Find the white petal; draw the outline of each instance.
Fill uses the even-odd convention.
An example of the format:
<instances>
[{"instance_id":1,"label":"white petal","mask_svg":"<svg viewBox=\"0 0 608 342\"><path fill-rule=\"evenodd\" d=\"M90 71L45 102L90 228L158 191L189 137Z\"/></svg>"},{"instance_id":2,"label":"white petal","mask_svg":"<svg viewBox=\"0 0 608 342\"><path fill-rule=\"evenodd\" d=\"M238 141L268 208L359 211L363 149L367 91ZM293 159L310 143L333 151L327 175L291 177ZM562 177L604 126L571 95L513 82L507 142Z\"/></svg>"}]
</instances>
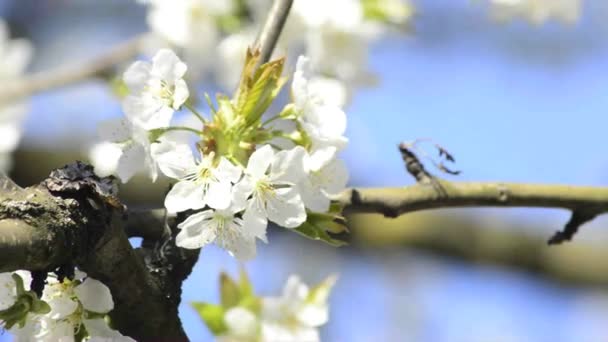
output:
<instances>
[{"instance_id":1,"label":"white petal","mask_svg":"<svg viewBox=\"0 0 608 342\"><path fill-rule=\"evenodd\" d=\"M185 211L191 209L195 210L203 208L206 204L204 201L204 189L202 186L190 181L180 181L173 186L165 198L165 207L169 213L176 213Z\"/></svg>"},{"instance_id":2,"label":"white petal","mask_svg":"<svg viewBox=\"0 0 608 342\"><path fill-rule=\"evenodd\" d=\"M215 175L220 179L235 183L239 180L242 174L242 170L241 167L235 165L229 161L225 157L221 157L218 166L215 170Z\"/></svg>"},{"instance_id":3,"label":"white petal","mask_svg":"<svg viewBox=\"0 0 608 342\"><path fill-rule=\"evenodd\" d=\"M230 241L218 241L218 244L229 252L229 254L233 256L237 259L242 262L248 261L252 259L256 256L256 245L255 238L247 236L241 235L237 235Z\"/></svg>"},{"instance_id":4,"label":"white petal","mask_svg":"<svg viewBox=\"0 0 608 342\"><path fill-rule=\"evenodd\" d=\"M266 204L268 219L273 222L285 228L296 228L306 221L306 214L305 207L298 192L293 187L277 189L275 191L276 196L272 196L268 199Z\"/></svg>"},{"instance_id":5,"label":"white petal","mask_svg":"<svg viewBox=\"0 0 608 342\"><path fill-rule=\"evenodd\" d=\"M298 321L304 325L310 327L318 327L328 322L329 316L329 311L327 305L320 305L306 304L298 311L297 316Z\"/></svg>"},{"instance_id":6,"label":"white petal","mask_svg":"<svg viewBox=\"0 0 608 342\"><path fill-rule=\"evenodd\" d=\"M107 120L102 122L98 125L98 133L101 138L110 142L122 142L130 139L132 133L131 124L126 118L122 118L118 119Z\"/></svg>"},{"instance_id":7,"label":"white petal","mask_svg":"<svg viewBox=\"0 0 608 342\"><path fill-rule=\"evenodd\" d=\"M139 144L135 143L130 143L123 147L123 152L118 161L116 169L116 173L123 183L125 183L136 173L144 168L146 156L145 157L146 152L143 146Z\"/></svg>"},{"instance_id":8,"label":"white petal","mask_svg":"<svg viewBox=\"0 0 608 342\"><path fill-rule=\"evenodd\" d=\"M160 49L152 59L152 67L153 73L169 83L172 84L177 80L182 78L186 72L187 68L186 64L182 62L176 54L172 51L168 49Z\"/></svg>"},{"instance_id":9,"label":"white petal","mask_svg":"<svg viewBox=\"0 0 608 342\"><path fill-rule=\"evenodd\" d=\"M335 159L332 161L320 171L320 176L324 181L323 188L326 193L330 195L335 195L339 193L345 189L349 177L348 170L345 164L341 159Z\"/></svg>"},{"instance_id":10,"label":"white petal","mask_svg":"<svg viewBox=\"0 0 608 342\"><path fill-rule=\"evenodd\" d=\"M235 335L239 337L250 338L254 338L257 332L258 327L258 323L255 315L250 311L244 308L240 307L235 307L228 310L224 315L224 321L231 335Z\"/></svg>"},{"instance_id":11,"label":"white petal","mask_svg":"<svg viewBox=\"0 0 608 342\"><path fill-rule=\"evenodd\" d=\"M70 298L67 294L61 293L57 296L53 297L49 300L47 302L51 308L51 310L48 314L50 318L57 320L62 319L72 314L78 308L78 303Z\"/></svg>"},{"instance_id":12,"label":"white petal","mask_svg":"<svg viewBox=\"0 0 608 342\"><path fill-rule=\"evenodd\" d=\"M145 93L139 96L127 96L123 101L123 110L127 118L135 125L147 130L158 128L168 127L174 113L173 108L169 107L163 100L151 94Z\"/></svg>"},{"instance_id":13,"label":"white petal","mask_svg":"<svg viewBox=\"0 0 608 342\"><path fill-rule=\"evenodd\" d=\"M211 182L205 195L205 201L209 207L216 209L226 209L230 206L232 198L232 186L229 182L225 181L218 182Z\"/></svg>"},{"instance_id":14,"label":"white petal","mask_svg":"<svg viewBox=\"0 0 608 342\"><path fill-rule=\"evenodd\" d=\"M192 151L189 145L185 144L179 144L168 141L161 141L160 143L151 145L153 158L154 158L160 169L166 176L176 179L180 179L186 176L190 172L196 168L196 165Z\"/></svg>"},{"instance_id":15,"label":"white petal","mask_svg":"<svg viewBox=\"0 0 608 342\"><path fill-rule=\"evenodd\" d=\"M123 76L123 80L128 87L133 91L138 92L142 90L145 86L150 76L151 64L147 62L141 61L136 61L124 72Z\"/></svg>"},{"instance_id":16,"label":"white petal","mask_svg":"<svg viewBox=\"0 0 608 342\"><path fill-rule=\"evenodd\" d=\"M291 275L288 279L283 289L282 297L285 303L287 303L291 306L299 306L305 300L308 295L309 291L308 286L300 280L299 276L295 275Z\"/></svg>"},{"instance_id":17,"label":"white petal","mask_svg":"<svg viewBox=\"0 0 608 342\"><path fill-rule=\"evenodd\" d=\"M201 248L215 240L217 232L215 226L214 228L212 218L215 213L211 210L207 210L190 216L177 226L181 229L176 238L176 245L183 248L192 249L196 249Z\"/></svg>"},{"instance_id":18,"label":"white petal","mask_svg":"<svg viewBox=\"0 0 608 342\"><path fill-rule=\"evenodd\" d=\"M348 91L346 85L342 82L336 79L324 77L314 77L309 82L309 91L312 97L319 98L326 104L341 108L345 105L348 99Z\"/></svg>"},{"instance_id":19,"label":"white petal","mask_svg":"<svg viewBox=\"0 0 608 342\"><path fill-rule=\"evenodd\" d=\"M275 181L285 181L293 183L297 182L305 176L304 162L304 158L307 157L307 151L301 146L297 146L289 150L284 150L277 153L276 154L271 166L270 178Z\"/></svg>"},{"instance_id":20,"label":"white petal","mask_svg":"<svg viewBox=\"0 0 608 342\"><path fill-rule=\"evenodd\" d=\"M267 243L266 233L268 221L264 213L261 212L254 207L250 206L243 214L243 226L246 232L250 235L258 238Z\"/></svg>"},{"instance_id":21,"label":"white petal","mask_svg":"<svg viewBox=\"0 0 608 342\"><path fill-rule=\"evenodd\" d=\"M189 90L187 85L185 81L181 79L180 79L175 82L175 87L173 93L173 103L172 105L175 110L179 109L186 101L189 96Z\"/></svg>"},{"instance_id":22,"label":"white petal","mask_svg":"<svg viewBox=\"0 0 608 342\"><path fill-rule=\"evenodd\" d=\"M330 200L320 187L313 184L307 179L298 184L298 189L301 197L306 207L307 208L315 212L327 212L330 206Z\"/></svg>"},{"instance_id":23,"label":"white petal","mask_svg":"<svg viewBox=\"0 0 608 342\"><path fill-rule=\"evenodd\" d=\"M247 173L254 177L254 178L258 179L264 176L273 160L275 153L270 145L264 145L253 152L249 159L247 167Z\"/></svg>"},{"instance_id":24,"label":"white petal","mask_svg":"<svg viewBox=\"0 0 608 342\"><path fill-rule=\"evenodd\" d=\"M82 304L85 310L97 313L107 313L114 308L114 304L111 293L108 287L99 281L92 278L88 277L84 282L74 288L74 292Z\"/></svg>"},{"instance_id":25,"label":"white petal","mask_svg":"<svg viewBox=\"0 0 608 342\"><path fill-rule=\"evenodd\" d=\"M134 342L136 341L127 336L124 336L119 332L110 328L108 324L105 320L101 318L95 319L86 319L82 321L87 331L90 336L87 340L89 342Z\"/></svg>"},{"instance_id":26,"label":"white petal","mask_svg":"<svg viewBox=\"0 0 608 342\"><path fill-rule=\"evenodd\" d=\"M122 154L122 150L119 145L112 143L99 143L92 146L89 150L88 156L91 163L94 167L95 174L101 177L105 177L114 174L116 171L119 159Z\"/></svg>"},{"instance_id":27,"label":"white petal","mask_svg":"<svg viewBox=\"0 0 608 342\"><path fill-rule=\"evenodd\" d=\"M346 130L347 119L345 114L343 110L336 106L330 105L324 105L319 107L318 111L322 119L320 123L321 125L321 131L323 135L328 137L339 136L343 135Z\"/></svg>"}]
</instances>

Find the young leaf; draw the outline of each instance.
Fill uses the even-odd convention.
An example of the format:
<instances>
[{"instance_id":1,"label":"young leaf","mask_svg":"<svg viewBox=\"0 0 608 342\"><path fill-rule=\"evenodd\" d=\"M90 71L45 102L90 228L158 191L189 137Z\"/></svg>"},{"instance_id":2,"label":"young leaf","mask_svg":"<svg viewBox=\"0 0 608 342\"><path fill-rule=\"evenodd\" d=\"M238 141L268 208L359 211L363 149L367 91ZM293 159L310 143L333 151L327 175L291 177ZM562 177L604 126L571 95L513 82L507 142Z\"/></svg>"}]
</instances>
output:
<instances>
[{"instance_id":1,"label":"young leaf","mask_svg":"<svg viewBox=\"0 0 608 342\"><path fill-rule=\"evenodd\" d=\"M220 289L221 305L227 309L238 305L242 297L240 289L238 284L231 278L225 273L221 273L220 278Z\"/></svg>"},{"instance_id":2,"label":"young leaf","mask_svg":"<svg viewBox=\"0 0 608 342\"><path fill-rule=\"evenodd\" d=\"M220 335L226 332L227 328L224 321L224 317L225 311L223 307L219 305L215 305L201 302L194 302L190 304L197 312L201 318L205 323L210 331L216 336Z\"/></svg>"}]
</instances>

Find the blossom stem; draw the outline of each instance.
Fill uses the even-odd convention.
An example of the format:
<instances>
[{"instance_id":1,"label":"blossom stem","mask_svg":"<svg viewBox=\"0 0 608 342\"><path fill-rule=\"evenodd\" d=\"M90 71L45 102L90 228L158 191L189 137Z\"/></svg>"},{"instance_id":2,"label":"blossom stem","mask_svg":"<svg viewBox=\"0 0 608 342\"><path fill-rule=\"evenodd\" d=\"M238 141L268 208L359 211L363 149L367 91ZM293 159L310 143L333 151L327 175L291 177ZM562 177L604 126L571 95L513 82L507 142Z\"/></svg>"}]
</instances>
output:
<instances>
[{"instance_id":1,"label":"blossom stem","mask_svg":"<svg viewBox=\"0 0 608 342\"><path fill-rule=\"evenodd\" d=\"M268 119L262 123L262 126L265 126L270 123L276 121L276 120L281 118L280 114L275 116Z\"/></svg>"},{"instance_id":2,"label":"blossom stem","mask_svg":"<svg viewBox=\"0 0 608 342\"><path fill-rule=\"evenodd\" d=\"M200 136L202 133L202 132L196 129L190 127L182 126L172 126L170 127L164 128L162 134L163 134L170 131L188 131L196 134Z\"/></svg>"},{"instance_id":3,"label":"blossom stem","mask_svg":"<svg viewBox=\"0 0 608 342\"><path fill-rule=\"evenodd\" d=\"M185 105L184 106L193 114L205 125L207 124L207 120L203 117L201 113L196 110L192 105L187 102L183 104Z\"/></svg>"}]
</instances>

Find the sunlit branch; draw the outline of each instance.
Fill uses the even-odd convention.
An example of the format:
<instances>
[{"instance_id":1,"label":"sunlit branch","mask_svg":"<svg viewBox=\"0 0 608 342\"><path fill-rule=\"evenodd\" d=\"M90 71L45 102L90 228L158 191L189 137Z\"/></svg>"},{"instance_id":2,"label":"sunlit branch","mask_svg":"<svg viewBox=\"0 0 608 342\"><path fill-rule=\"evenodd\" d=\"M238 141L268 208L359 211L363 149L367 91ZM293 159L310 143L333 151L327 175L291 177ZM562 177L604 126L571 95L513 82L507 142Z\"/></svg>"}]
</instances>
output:
<instances>
[{"instance_id":1,"label":"sunlit branch","mask_svg":"<svg viewBox=\"0 0 608 342\"><path fill-rule=\"evenodd\" d=\"M52 70L42 71L22 78L14 82L5 84L3 89L0 93L0 103L11 101L19 98L29 96L44 91L66 86L92 78L105 76L109 72L117 65L126 62L130 60L139 53L146 38L146 35L140 35L125 42L112 49L106 53L89 61L81 63L70 63Z\"/></svg>"}]
</instances>

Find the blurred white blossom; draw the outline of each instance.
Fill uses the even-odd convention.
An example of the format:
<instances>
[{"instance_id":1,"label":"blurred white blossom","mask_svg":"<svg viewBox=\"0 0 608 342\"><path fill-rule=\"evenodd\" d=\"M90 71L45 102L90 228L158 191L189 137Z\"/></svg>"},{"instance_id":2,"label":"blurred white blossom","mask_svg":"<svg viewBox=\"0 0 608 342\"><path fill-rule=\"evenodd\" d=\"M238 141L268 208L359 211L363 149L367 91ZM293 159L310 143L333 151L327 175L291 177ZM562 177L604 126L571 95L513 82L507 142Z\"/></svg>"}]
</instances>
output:
<instances>
[{"instance_id":1,"label":"blurred white blossom","mask_svg":"<svg viewBox=\"0 0 608 342\"><path fill-rule=\"evenodd\" d=\"M0 19L0 86L12 82L21 76L32 58L33 48L29 41L22 39L10 39L8 26L4 21ZM16 148L21 138L22 132L21 126L27 112L28 108L27 104L21 99L16 99L13 102L0 104L0 135L2 138L0 141L0 171L8 171L12 165L12 153Z\"/></svg>"}]
</instances>

